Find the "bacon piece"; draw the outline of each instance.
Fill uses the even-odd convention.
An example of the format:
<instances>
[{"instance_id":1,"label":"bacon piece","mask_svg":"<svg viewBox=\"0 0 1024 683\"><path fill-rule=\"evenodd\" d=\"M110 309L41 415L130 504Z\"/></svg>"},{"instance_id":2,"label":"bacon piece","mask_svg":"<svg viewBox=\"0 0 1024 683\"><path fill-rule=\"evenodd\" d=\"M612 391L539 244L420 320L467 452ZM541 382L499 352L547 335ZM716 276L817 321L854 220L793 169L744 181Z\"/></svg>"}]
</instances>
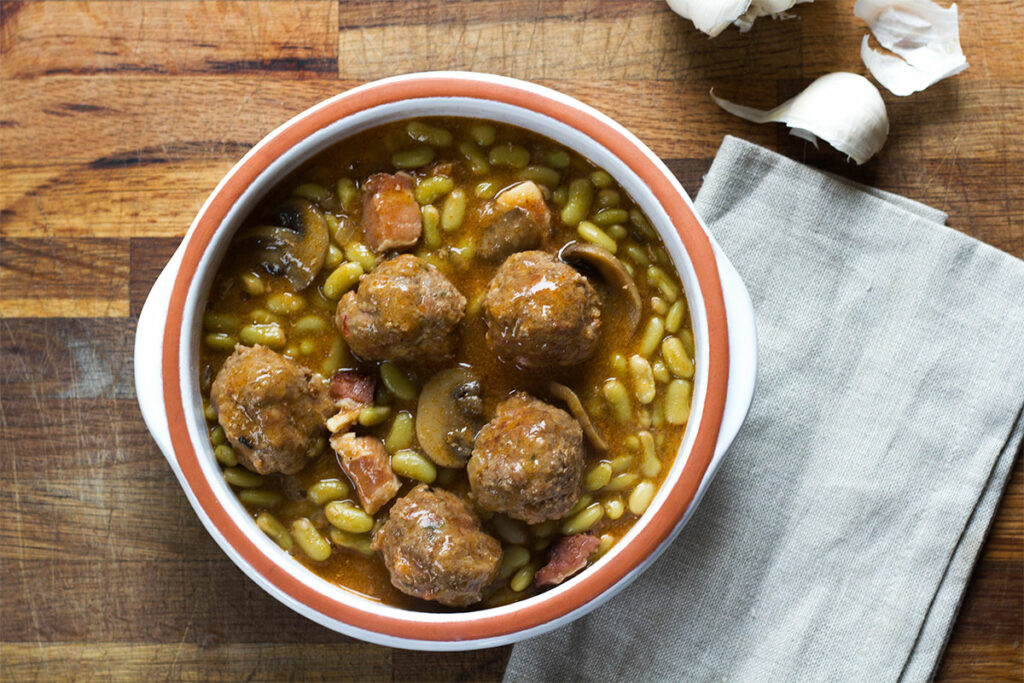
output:
<instances>
[{"instance_id":1,"label":"bacon piece","mask_svg":"<svg viewBox=\"0 0 1024 683\"><path fill-rule=\"evenodd\" d=\"M360 372L353 370L338 370L333 375L330 386L330 396L335 399L350 399L361 404L369 404L373 403L376 379L375 375Z\"/></svg>"},{"instance_id":2,"label":"bacon piece","mask_svg":"<svg viewBox=\"0 0 1024 683\"><path fill-rule=\"evenodd\" d=\"M363 202L362 227L365 241L372 251L379 253L392 249L399 249L413 246L418 242L422 229L422 219L420 209L413 194L414 182L408 174L394 174L378 173L369 177L362 186L365 191Z\"/></svg>"},{"instance_id":3,"label":"bacon piece","mask_svg":"<svg viewBox=\"0 0 1024 683\"><path fill-rule=\"evenodd\" d=\"M377 438L368 436L358 437L352 432L336 434L331 437L330 444L337 454L339 463L352 482L356 489L364 510L372 515L393 497L400 488L399 480L392 471L388 454L383 443Z\"/></svg>"},{"instance_id":4,"label":"bacon piece","mask_svg":"<svg viewBox=\"0 0 1024 683\"><path fill-rule=\"evenodd\" d=\"M551 214L544 198L543 192L537 184L532 181L525 181L506 190L496 197L495 204L506 211L517 207L529 212L546 235L551 225Z\"/></svg>"},{"instance_id":5,"label":"bacon piece","mask_svg":"<svg viewBox=\"0 0 1024 683\"><path fill-rule=\"evenodd\" d=\"M561 538L556 542L551 551L548 563L535 573L534 582L537 587L551 586L559 584L585 567L589 558L599 547L600 541L596 536L589 534L578 534Z\"/></svg>"}]
</instances>

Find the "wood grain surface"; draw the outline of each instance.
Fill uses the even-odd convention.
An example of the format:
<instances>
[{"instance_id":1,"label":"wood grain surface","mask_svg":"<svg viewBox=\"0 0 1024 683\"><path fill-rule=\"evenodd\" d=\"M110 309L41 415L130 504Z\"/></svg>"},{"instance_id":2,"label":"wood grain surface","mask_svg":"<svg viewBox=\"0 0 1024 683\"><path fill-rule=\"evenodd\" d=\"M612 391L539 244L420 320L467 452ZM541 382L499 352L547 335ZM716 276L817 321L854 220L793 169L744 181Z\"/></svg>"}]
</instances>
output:
<instances>
[{"instance_id":1,"label":"wood grain surface","mask_svg":"<svg viewBox=\"0 0 1024 683\"><path fill-rule=\"evenodd\" d=\"M756 106L772 105L796 93L813 78L837 69L864 73L857 48L865 27L852 15L853 0L825 1L802 7L799 20L760 23L746 36L730 30L712 42L655 0L371 0L298 2L2 2L0 8L0 680L165 679L498 680L510 649L448 654L411 653L364 644L323 629L276 602L242 575L204 531L146 430L135 402L131 355L135 323L146 294L206 196L235 161L272 128L319 100L378 76L435 68L476 69L530 79L566 92L608 113L652 146L694 195L725 133L733 133L811 164L948 211L951 227L1024 258L1024 52L1018 42L1024 30L1020 0L966 0L960 4L962 41L971 69L908 99L886 95L893 135L877 159L857 168L823 145L818 151L775 126L754 126L721 112L707 97L709 89ZM1024 477L1020 461L976 569L939 675L943 681L1024 679Z\"/></svg>"}]
</instances>

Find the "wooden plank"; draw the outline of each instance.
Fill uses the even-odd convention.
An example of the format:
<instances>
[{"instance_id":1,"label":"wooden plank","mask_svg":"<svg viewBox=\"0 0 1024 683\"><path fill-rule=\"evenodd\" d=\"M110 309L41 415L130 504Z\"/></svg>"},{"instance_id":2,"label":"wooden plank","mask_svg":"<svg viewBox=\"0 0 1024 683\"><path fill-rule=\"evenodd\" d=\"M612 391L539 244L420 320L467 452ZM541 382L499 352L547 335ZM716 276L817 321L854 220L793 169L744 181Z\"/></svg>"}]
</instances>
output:
<instances>
[{"instance_id":1,"label":"wooden plank","mask_svg":"<svg viewBox=\"0 0 1024 683\"><path fill-rule=\"evenodd\" d=\"M129 2L64 2L56 1L17 3L6 13L0 79L26 79L51 74L145 73L175 76L191 73L270 73L294 78L313 73L336 72L337 46L335 29L338 4L334 0L254 2L216 2L187 0L183 2L157 1L141 5Z\"/></svg>"},{"instance_id":2,"label":"wooden plank","mask_svg":"<svg viewBox=\"0 0 1024 683\"><path fill-rule=\"evenodd\" d=\"M183 643L152 644L138 643L53 644L49 645L0 643L0 672L6 680L26 680L69 681L78 680L84 675L93 680L149 680L158 679L207 682L247 680L386 681L391 679L391 655L387 649L359 644L336 643L298 648L292 645L263 644L255 645L234 644L219 646L215 644Z\"/></svg>"}]
</instances>

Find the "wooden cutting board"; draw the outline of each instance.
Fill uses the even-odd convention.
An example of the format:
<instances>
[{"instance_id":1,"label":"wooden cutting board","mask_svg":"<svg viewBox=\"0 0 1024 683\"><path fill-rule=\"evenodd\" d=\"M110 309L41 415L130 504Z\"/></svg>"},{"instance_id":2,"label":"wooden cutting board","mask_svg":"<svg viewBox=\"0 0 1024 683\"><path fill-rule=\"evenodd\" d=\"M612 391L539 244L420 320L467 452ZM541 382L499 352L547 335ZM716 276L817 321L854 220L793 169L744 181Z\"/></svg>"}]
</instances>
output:
<instances>
[{"instance_id":1,"label":"wooden cutting board","mask_svg":"<svg viewBox=\"0 0 1024 683\"><path fill-rule=\"evenodd\" d=\"M706 95L712 86L724 96L759 106L776 104L829 70L864 71L857 54L864 27L852 16L852 0L822 2L801 8L799 20L762 22L747 36L730 31L711 42L656 0L467 0L268 2L135 2L3 2L0 8L0 587L0 679L219 679L498 680L509 648L459 654L425 654L386 649L351 640L315 625L276 602L243 576L205 533L147 432L136 406L131 370L135 321L149 288L218 178L262 136L305 107L366 80L408 71L447 68L483 70L534 80L593 104L635 132L665 160L693 196L723 136L730 132L828 170L948 211L951 226L1016 255L1024 257L1024 52L1017 42L1024 30L1017 0L961 3L963 44L972 68L909 99L887 96L893 133L880 157L859 168L825 147L817 151L778 127L749 125L718 110ZM1021 680L1024 583L1024 481L1019 463L969 590L939 677L945 680Z\"/></svg>"}]
</instances>

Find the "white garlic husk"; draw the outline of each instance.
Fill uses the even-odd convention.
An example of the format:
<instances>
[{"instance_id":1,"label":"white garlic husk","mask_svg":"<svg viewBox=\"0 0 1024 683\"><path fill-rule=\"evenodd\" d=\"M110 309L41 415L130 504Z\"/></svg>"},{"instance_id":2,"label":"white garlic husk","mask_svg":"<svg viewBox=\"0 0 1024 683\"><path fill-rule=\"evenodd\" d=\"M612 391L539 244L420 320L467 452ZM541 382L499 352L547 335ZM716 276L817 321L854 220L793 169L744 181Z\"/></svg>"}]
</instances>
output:
<instances>
[{"instance_id":1,"label":"white garlic husk","mask_svg":"<svg viewBox=\"0 0 1024 683\"><path fill-rule=\"evenodd\" d=\"M785 123L790 129L791 134L816 144L818 137L845 154L859 164L863 164L884 146L889 132L889 124L885 104L877 88L863 76L844 71L821 76L795 97L770 110L762 110L735 104L711 94L715 102L723 109L739 117L758 123L774 122Z\"/></svg>"},{"instance_id":2,"label":"white garlic husk","mask_svg":"<svg viewBox=\"0 0 1024 683\"><path fill-rule=\"evenodd\" d=\"M731 24L736 24L742 32L749 31L756 18L769 15L780 18L787 16L785 12L797 4L814 1L812 0L667 0L669 7L679 15L692 21L697 28L711 37L717 36Z\"/></svg>"},{"instance_id":3,"label":"white garlic husk","mask_svg":"<svg viewBox=\"0 0 1024 683\"><path fill-rule=\"evenodd\" d=\"M893 54L882 53L870 46L868 35L863 38L861 49L862 59L874 78L895 95L904 96L920 91L941 80L960 73L968 67L959 39L958 12L956 4L946 9L928 0L858 0L853 12L866 22L879 44Z\"/></svg>"}]
</instances>

